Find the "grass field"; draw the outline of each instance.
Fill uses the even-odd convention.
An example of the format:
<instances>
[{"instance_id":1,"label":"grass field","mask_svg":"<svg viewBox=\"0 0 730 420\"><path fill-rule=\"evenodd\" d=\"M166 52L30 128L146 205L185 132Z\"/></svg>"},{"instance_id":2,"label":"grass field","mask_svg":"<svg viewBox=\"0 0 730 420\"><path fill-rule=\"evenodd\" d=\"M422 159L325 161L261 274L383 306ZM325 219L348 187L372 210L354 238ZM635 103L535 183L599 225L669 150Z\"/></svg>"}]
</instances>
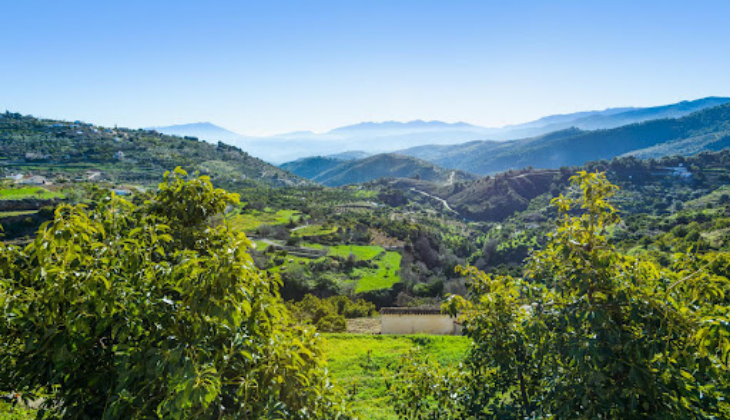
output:
<instances>
[{"instance_id":1,"label":"grass field","mask_svg":"<svg viewBox=\"0 0 730 420\"><path fill-rule=\"evenodd\" d=\"M378 255L374 260L378 263L378 269L364 268L358 268L355 270L356 276L360 276L356 289L357 293L380 289L389 288L400 281L399 273L401 262L401 254L397 252L386 252Z\"/></svg>"},{"instance_id":2,"label":"grass field","mask_svg":"<svg viewBox=\"0 0 730 420\"><path fill-rule=\"evenodd\" d=\"M336 227L330 227L326 228L320 225L311 225L309 226L303 227L292 232L293 235L298 236L323 236L331 234L336 232L338 228Z\"/></svg>"},{"instance_id":3,"label":"grass field","mask_svg":"<svg viewBox=\"0 0 730 420\"><path fill-rule=\"evenodd\" d=\"M324 334L324 353L328 360L331 372L338 384L348 392L352 409L364 420L397 420L396 415L390 407L383 377L388 371L391 364L397 362L400 356L415 348L419 348L443 365L456 364L462 359L469 346L469 340L463 336L397 335L342 334ZM0 420L29 420L35 418L36 411L17 407L14 413L10 413L10 406L0 401Z\"/></svg>"},{"instance_id":4,"label":"grass field","mask_svg":"<svg viewBox=\"0 0 730 420\"><path fill-rule=\"evenodd\" d=\"M53 192L40 187L25 187L21 188L9 188L0 190L0 200L17 200L29 198L44 199L63 198L64 194L57 192Z\"/></svg>"},{"instance_id":5,"label":"grass field","mask_svg":"<svg viewBox=\"0 0 730 420\"><path fill-rule=\"evenodd\" d=\"M321 261L321 259L312 260L307 258L299 257L292 255L286 255L284 264L270 268L266 272L272 273L281 274L282 271L286 270L290 267L299 265L300 266L305 266L315 261Z\"/></svg>"},{"instance_id":6,"label":"grass field","mask_svg":"<svg viewBox=\"0 0 730 420\"><path fill-rule=\"evenodd\" d=\"M290 220L298 221L301 216L299 212L295 210L280 210L278 211L246 211L229 217L228 221L233 228L247 232L255 231L259 226L266 224L273 225L283 225L289 223Z\"/></svg>"},{"instance_id":7,"label":"grass field","mask_svg":"<svg viewBox=\"0 0 730 420\"><path fill-rule=\"evenodd\" d=\"M377 268L356 268L354 271L354 276L357 280L356 293L389 288L400 281L399 272L401 264L401 254L397 252L385 251L382 247L378 246L339 245L330 247L329 255L338 256L347 258L351 251L358 259L377 262Z\"/></svg>"},{"instance_id":8,"label":"grass field","mask_svg":"<svg viewBox=\"0 0 730 420\"><path fill-rule=\"evenodd\" d=\"M417 347L443 365L459 363L469 347L469 340L461 336L446 336L412 335L405 336L389 335L331 334L324 334L326 340L324 349L332 373L337 381L350 395L352 406L361 419L376 420L393 420L398 419L390 407L382 374L388 373L389 365L398 361L400 356Z\"/></svg>"},{"instance_id":9,"label":"grass field","mask_svg":"<svg viewBox=\"0 0 730 420\"><path fill-rule=\"evenodd\" d=\"M362 260L371 260L379 254L385 251L381 246L374 246L366 245L368 246L351 245L339 245L330 247L329 255L338 256L345 258L347 258L351 252L358 258Z\"/></svg>"}]
</instances>

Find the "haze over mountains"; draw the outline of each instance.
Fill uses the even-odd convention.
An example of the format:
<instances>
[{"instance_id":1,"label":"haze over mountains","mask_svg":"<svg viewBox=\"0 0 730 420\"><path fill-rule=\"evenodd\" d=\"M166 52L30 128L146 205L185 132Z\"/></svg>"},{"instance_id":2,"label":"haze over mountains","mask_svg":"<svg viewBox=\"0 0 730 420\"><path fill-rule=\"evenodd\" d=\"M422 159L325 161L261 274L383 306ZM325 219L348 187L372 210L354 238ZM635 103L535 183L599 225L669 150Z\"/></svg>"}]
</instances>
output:
<instances>
[{"instance_id":1,"label":"haze over mountains","mask_svg":"<svg viewBox=\"0 0 730 420\"><path fill-rule=\"evenodd\" d=\"M445 143L451 144L478 138L485 138L489 130L464 123L446 123L438 121L424 121L418 120L409 122L368 122L337 128L325 133L317 133L306 131L287 133L266 137L255 137L239 135L230 136L230 131L209 123L188 124L153 128L161 133L195 137L212 142L221 141L237 146L256 156L273 163L281 163L308 156L337 154L356 150L371 153L380 153L430 143L440 144Z\"/></svg>"},{"instance_id":2,"label":"haze over mountains","mask_svg":"<svg viewBox=\"0 0 730 420\"><path fill-rule=\"evenodd\" d=\"M526 123L496 128L485 128L462 122L452 123L419 120L408 122L366 122L334 129L324 133L302 131L265 137L256 137L240 135L210 123L199 123L153 128L161 133L195 137L212 142L221 141L237 146L253 155L273 163L281 163L312 156L324 156L356 150L372 154L389 152L427 145L452 145L477 140L505 141L534 137L573 127L585 130L607 129L655 119L682 117L696 111L730 102L730 98L709 97L701 99L648 108L615 108L598 111L590 111L550 116Z\"/></svg>"},{"instance_id":3,"label":"haze over mountains","mask_svg":"<svg viewBox=\"0 0 730 420\"><path fill-rule=\"evenodd\" d=\"M485 175L528 167L548 169L581 165L587 162L623 156L634 156L642 158L651 158L674 155L692 155L704 151L716 151L730 146L730 103L701 110L680 118L666 118L625 125L616 128L588 131L573 127L526 139L509 141L475 141L454 145L427 145L398 151L398 155L410 156L421 162L427 161L445 170L452 169L480 175ZM282 165L283 168L300 176L328 185L338 185L348 178L332 180L328 175L347 168L357 167L372 180L383 177L395 176L378 163L381 157L391 155L376 155L371 157L344 162L330 158L315 157L302 159ZM411 165L412 174L399 177L410 177L416 174L416 165ZM364 182L361 176L354 182Z\"/></svg>"},{"instance_id":4,"label":"haze over mountains","mask_svg":"<svg viewBox=\"0 0 730 420\"><path fill-rule=\"evenodd\" d=\"M580 165L588 161L607 159L628 155L645 158L673 155L690 155L705 151L717 150L730 146L730 103L705 109L683 117L670 119L659 119L621 126L616 128L587 131L576 128L570 128L527 139L503 142L493 141L479 141L447 146L422 146L401 151L399 153L430 161L446 168L458 169L483 175L530 166L537 168L557 168L563 166Z\"/></svg>"},{"instance_id":5,"label":"haze over mountains","mask_svg":"<svg viewBox=\"0 0 730 420\"><path fill-rule=\"evenodd\" d=\"M119 181L144 181L153 174L178 165L213 176L217 182L264 186L312 186L312 182L331 187L365 183L381 179L385 184L445 200L453 210L471 219L502 217L502 210L514 207L515 200L523 204L546 188L555 169L565 166L580 166L588 162L627 156L646 158L677 155L692 155L705 151L716 151L730 147L730 100L719 98L708 99L654 108L581 113L573 120L566 116L553 116L540 120L552 128L578 119L583 124L611 124L651 116L663 116L613 128L589 130L572 126L532 137L515 140L479 140L453 144L427 144L390 153L373 154L362 150L349 150L328 155L303 158L275 167L221 141L215 145L179 136L212 133L222 136L231 133L208 123L197 123L178 128L176 137L149 131L99 127L84 123L41 119L8 112L0 116L2 144L9 165L63 165L84 171L86 161L101 167L108 178ZM333 130L338 133L370 133L376 138L389 138L394 133L406 131L410 134L448 132L473 128L467 124L416 121L408 123L364 123ZM532 166L535 170L504 172L495 183L483 176ZM486 197L493 197L501 190L503 204L485 205ZM528 177L521 174L535 172ZM503 191L514 191L505 196Z\"/></svg>"},{"instance_id":6,"label":"haze over mountains","mask_svg":"<svg viewBox=\"0 0 730 420\"><path fill-rule=\"evenodd\" d=\"M176 125L164 127L150 127L147 129L157 131L164 134L181 136L182 137L189 136L201 139L213 141L234 142L241 138L241 135L208 122L193 123Z\"/></svg>"}]
</instances>

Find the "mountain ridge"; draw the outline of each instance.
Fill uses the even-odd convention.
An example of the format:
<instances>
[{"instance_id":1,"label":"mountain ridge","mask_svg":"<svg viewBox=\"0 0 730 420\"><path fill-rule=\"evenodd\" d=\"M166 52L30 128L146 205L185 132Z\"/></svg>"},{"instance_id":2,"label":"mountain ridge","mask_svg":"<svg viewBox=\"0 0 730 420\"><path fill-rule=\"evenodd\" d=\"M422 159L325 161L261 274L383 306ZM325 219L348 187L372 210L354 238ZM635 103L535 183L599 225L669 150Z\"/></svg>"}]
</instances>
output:
<instances>
[{"instance_id":1,"label":"mountain ridge","mask_svg":"<svg viewBox=\"0 0 730 420\"><path fill-rule=\"evenodd\" d=\"M706 150L716 150L726 143L726 136L730 134L730 103L710 108L706 108L678 118L665 118L624 125L616 128L588 131L572 128L526 139L506 142L472 142L449 146L433 146L438 153L429 150L427 146L403 150L398 153L428 160L440 166L462 170L484 175L531 166L548 169L563 166L579 165L589 161L611 158L624 155L647 157L687 153L696 153Z\"/></svg>"},{"instance_id":2,"label":"mountain ridge","mask_svg":"<svg viewBox=\"0 0 730 420\"><path fill-rule=\"evenodd\" d=\"M147 130L154 131L164 134L171 135L194 137L210 141L234 141L244 137L244 136L210 122L203 122L189 123L166 126L152 127L146 128Z\"/></svg>"},{"instance_id":3,"label":"mountain ridge","mask_svg":"<svg viewBox=\"0 0 730 420\"><path fill-rule=\"evenodd\" d=\"M550 115L533 121L496 128L486 128L464 122L449 123L437 120L390 121L375 122L371 121L335 128L323 133L299 131L264 137L244 136L210 123L193 123L191 128L181 125L155 128L160 132L184 136L191 136L210 141L225 141L267 161L281 164L305 157L326 156L353 150L361 150L370 154L389 153L425 145L447 145L479 140L504 142L536 137L573 127L585 130L607 129L650 120L681 117L696 111L723 104L730 103L730 98L712 96L704 98L651 107L628 107L610 108L598 111L581 111L573 113Z\"/></svg>"}]
</instances>

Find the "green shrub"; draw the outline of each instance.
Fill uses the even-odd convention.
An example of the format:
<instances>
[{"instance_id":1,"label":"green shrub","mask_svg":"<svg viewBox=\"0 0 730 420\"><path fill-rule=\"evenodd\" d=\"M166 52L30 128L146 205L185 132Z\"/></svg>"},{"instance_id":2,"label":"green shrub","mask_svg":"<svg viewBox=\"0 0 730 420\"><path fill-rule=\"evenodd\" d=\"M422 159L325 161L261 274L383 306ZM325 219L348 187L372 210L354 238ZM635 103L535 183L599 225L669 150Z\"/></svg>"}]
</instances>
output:
<instances>
[{"instance_id":1,"label":"green shrub","mask_svg":"<svg viewBox=\"0 0 730 420\"><path fill-rule=\"evenodd\" d=\"M325 299L321 299L308 293L301 301L288 303L293 315L303 323L311 323L320 328L320 326L327 328L325 332L339 332L346 331L346 318L368 317L373 315L376 312L375 305L362 299L355 301L345 296L334 296ZM324 319L327 319L321 325L320 322Z\"/></svg>"},{"instance_id":2,"label":"green shrub","mask_svg":"<svg viewBox=\"0 0 730 420\"><path fill-rule=\"evenodd\" d=\"M725 398L730 389L730 338L727 327L730 310L728 269L730 257L728 253L678 254L672 270L620 253L607 238L609 230L621 220L609 200L618 188L608 182L603 174L580 172L570 180L582 194L577 198L556 197L553 202L559 213L558 226L545 248L531 255L522 278L487 274L471 266L459 270L469 281L469 299L454 295L443 307L453 315L459 315L465 334L474 341L461 371L445 370L415 356L405 356L389 388L396 410L403 419L471 419L483 418L516 419L706 419L729 418L730 408Z\"/></svg>"},{"instance_id":3,"label":"green shrub","mask_svg":"<svg viewBox=\"0 0 730 420\"><path fill-rule=\"evenodd\" d=\"M319 331L332 333L339 332L346 332L347 326L346 319L342 315L334 314L330 313L322 317L317 321L316 326Z\"/></svg>"},{"instance_id":4,"label":"green shrub","mask_svg":"<svg viewBox=\"0 0 730 420\"><path fill-rule=\"evenodd\" d=\"M278 282L256 269L246 251L252 244L243 234L230 230L226 225L210 226L209 220L239 198L212 186L208 178L187 179L187 174L179 169L166 176L157 194L141 207L117 197L97 203L92 212L81 206L59 206L53 220L44 225L34 242L25 248L0 244L0 391L14 390L31 398L44 397L42 418L67 419L259 419L264 418L317 419L341 418L347 414L343 396L328 376L316 331L293 323L278 293Z\"/></svg>"}]
</instances>

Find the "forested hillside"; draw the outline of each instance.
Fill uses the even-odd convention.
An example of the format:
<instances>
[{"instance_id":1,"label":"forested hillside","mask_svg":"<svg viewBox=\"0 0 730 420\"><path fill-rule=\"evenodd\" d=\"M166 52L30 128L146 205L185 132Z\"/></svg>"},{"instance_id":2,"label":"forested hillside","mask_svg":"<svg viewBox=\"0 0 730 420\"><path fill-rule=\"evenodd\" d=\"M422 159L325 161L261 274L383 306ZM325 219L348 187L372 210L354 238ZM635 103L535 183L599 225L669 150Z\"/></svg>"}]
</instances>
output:
<instances>
[{"instance_id":1,"label":"forested hillside","mask_svg":"<svg viewBox=\"0 0 730 420\"><path fill-rule=\"evenodd\" d=\"M309 179L313 179L343 163L343 160L331 157L316 156L316 157L303 158L295 161L285 163L279 166L283 169L305 178Z\"/></svg>"},{"instance_id":2,"label":"forested hillside","mask_svg":"<svg viewBox=\"0 0 730 420\"><path fill-rule=\"evenodd\" d=\"M331 158L318 157L299 160L282 165L281 167L326 186L339 186L366 182L382 178L416 178L441 183L448 183L477 178L473 175L459 170L447 170L429 162L408 156L393 154L380 154L356 160L341 161Z\"/></svg>"},{"instance_id":3,"label":"forested hillside","mask_svg":"<svg viewBox=\"0 0 730 420\"><path fill-rule=\"evenodd\" d=\"M68 177L83 175L88 169L103 170L108 177L125 182L157 182L164 171L179 166L191 171L199 171L222 180L259 183L275 186L303 184L307 181L260 160L235 147L220 143L216 145L203 142L191 137L185 138L160 134L153 131L100 127L78 121L72 122L41 119L7 112L0 115L0 165L7 174L24 171L48 175L63 174Z\"/></svg>"},{"instance_id":4,"label":"forested hillside","mask_svg":"<svg viewBox=\"0 0 730 420\"><path fill-rule=\"evenodd\" d=\"M729 180L730 152L723 150L719 152L707 152L688 157L674 156L643 160L631 156L619 158L609 161L595 161L573 167L562 167L556 170L544 169L532 169L512 170L475 180L447 185L403 179L388 183L390 187L406 191L416 190L425 192L445 201L461 216L470 220L499 221L519 211L527 209L532 199L546 193L557 195L567 184L569 176L579 169L594 171L605 171L617 182L632 185L654 184L659 185L705 185L718 186ZM650 197L637 197L638 201L632 203L632 207L644 205L651 206Z\"/></svg>"}]
</instances>

